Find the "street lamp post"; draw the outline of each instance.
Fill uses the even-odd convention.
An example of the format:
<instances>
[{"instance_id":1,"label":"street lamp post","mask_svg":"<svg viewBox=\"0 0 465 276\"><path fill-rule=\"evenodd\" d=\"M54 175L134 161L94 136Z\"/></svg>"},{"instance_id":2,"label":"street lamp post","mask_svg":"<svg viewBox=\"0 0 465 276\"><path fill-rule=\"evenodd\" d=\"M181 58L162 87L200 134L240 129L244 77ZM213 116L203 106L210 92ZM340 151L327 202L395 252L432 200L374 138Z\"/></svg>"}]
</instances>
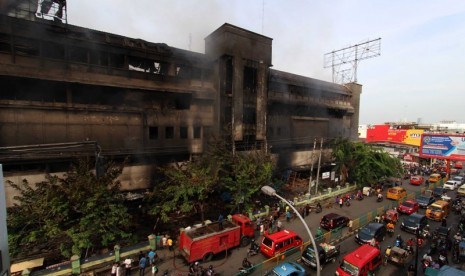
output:
<instances>
[{"instance_id":1,"label":"street lamp post","mask_svg":"<svg viewBox=\"0 0 465 276\"><path fill-rule=\"evenodd\" d=\"M261 191L265 194L270 196L274 196L286 203L296 214L299 218L303 224L309 236L312 243L315 254L316 264L316 268L317 276L320 276L320 263L319 256L316 244L311 232L307 224L296 208L288 201L284 198L277 194L275 190L271 187L266 185L261 188Z\"/></svg>"}]
</instances>

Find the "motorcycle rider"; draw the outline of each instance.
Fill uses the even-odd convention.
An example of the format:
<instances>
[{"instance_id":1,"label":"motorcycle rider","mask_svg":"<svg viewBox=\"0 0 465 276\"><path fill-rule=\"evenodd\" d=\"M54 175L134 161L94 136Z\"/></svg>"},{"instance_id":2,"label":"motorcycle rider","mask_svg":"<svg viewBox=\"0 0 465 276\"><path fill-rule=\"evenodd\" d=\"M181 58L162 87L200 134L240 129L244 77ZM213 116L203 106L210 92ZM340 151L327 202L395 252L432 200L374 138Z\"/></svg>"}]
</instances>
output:
<instances>
[{"instance_id":1,"label":"motorcycle rider","mask_svg":"<svg viewBox=\"0 0 465 276\"><path fill-rule=\"evenodd\" d=\"M386 226L387 230L387 231L390 235L391 236L393 235L395 227L394 223L393 223L391 219L387 224Z\"/></svg>"},{"instance_id":2,"label":"motorcycle rider","mask_svg":"<svg viewBox=\"0 0 465 276\"><path fill-rule=\"evenodd\" d=\"M198 262L194 262L190 264L189 269L189 274L190 276L199 275L201 273L201 269Z\"/></svg>"},{"instance_id":3,"label":"motorcycle rider","mask_svg":"<svg viewBox=\"0 0 465 276\"><path fill-rule=\"evenodd\" d=\"M252 263L246 258L244 258L242 262L242 266L244 269L248 269L252 267Z\"/></svg>"},{"instance_id":4,"label":"motorcycle rider","mask_svg":"<svg viewBox=\"0 0 465 276\"><path fill-rule=\"evenodd\" d=\"M401 247L399 248L403 248L403 240L400 234L397 236L395 243L396 241L396 246Z\"/></svg>"},{"instance_id":5,"label":"motorcycle rider","mask_svg":"<svg viewBox=\"0 0 465 276\"><path fill-rule=\"evenodd\" d=\"M259 246L255 241L255 239L253 239L252 238L250 247L249 252L252 254L257 254L259 251Z\"/></svg>"},{"instance_id":6,"label":"motorcycle rider","mask_svg":"<svg viewBox=\"0 0 465 276\"><path fill-rule=\"evenodd\" d=\"M378 193L377 198L378 201L382 201L383 199L383 195L380 193Z\"/></svg>"},{"instance_id":7,"label":"motorcycle rider","mask_svg":"<svg viewBox=\"0 0 465 276\"><path fill-rule=\"evenodd\" d=\"M386 258L390 256L391 250L391 246L390 245L386 248L385 252L385 256Z\"/></svg>"},{"instance_id":8,"label":"motorcycle rider","mask_svg":"<svg viewBox=\"0 0 465 276\"><path fill-rule=\"evenodd\" d=\"M206 276L213 276L214 274L213 266L211 265L210 265L207 270L206 272Z\"/></svg>"}]
</instances>

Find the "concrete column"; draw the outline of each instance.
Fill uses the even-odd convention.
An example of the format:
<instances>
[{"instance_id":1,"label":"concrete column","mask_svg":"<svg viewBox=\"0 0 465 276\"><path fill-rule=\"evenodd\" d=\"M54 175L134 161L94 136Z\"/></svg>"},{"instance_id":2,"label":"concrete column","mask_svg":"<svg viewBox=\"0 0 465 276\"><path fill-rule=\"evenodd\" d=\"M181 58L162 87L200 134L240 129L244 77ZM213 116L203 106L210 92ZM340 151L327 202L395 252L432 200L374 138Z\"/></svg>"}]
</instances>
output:
<instances>
[{"instance_id":1,"label":"concrete column","mask_svg":"<svg viewBox=\"0 0 465 276\"><path fill-rule=\"evenodd\" d=\"M232 116L233 120L232 136L234 141L239 141L243 139L243 133L244 129L243 124L243 104L244 100L243 91L243 81L244 67L244 63L241 56L235 56L233 59L233 93L232 98L233 102L232 104L233 108L233 112Z\"/></svg>"},{"instance_id":2,"label":"concrete column","mask_svg":"<svg viewBox=\"0 0 465 276\"><path fill-rule=\"evenodd\" d=\"M120 260L120 247L119 245L115 245L114 247L115 257L115 262L119 262Z\"/></svg>"},{"instance_id":3,"label":"concrete column","mask_svg":"<svg viewBox=\"0 0 465 276\"><path fill-rule=\"evenodd\" d=\"M73 275L74 274L80 274L81 272L80 261L80 257L76 255L73 255L70 260L71 260L71 266Z\"/></svg>"},{"instance_id":4,"label":"concrete column","mask_svg":"<svg viewBox=\"0 0 465 276\"><path fill-rule=\"evenodd\" d=\"M262 140L266 139L266 131L267 101L267 93L268 87L267 89L268 79L268 65L263 62L265 61L260 61L259 66L257 72L257 77L258 81L257 85L257 89L256 124L256 140Z\"/></svg>"},{"instance_id":5,"label":"concrete column","mask_svg":"<svg viewBox=\"0 0 465 276\"><path fill-rule=\"evenodd\" d=\"M1 253L0 260L0 275L9 275L10 261L9 255L8 238L6 219L6 202L4 182L2 165L0 163L0 249Z\"/></svg>"},{"instance_id":6,"label":"concrete column","mask_svg":"<svg viewBox=\"0 0 465 276\"><path fill-rule=\"evenodd\" d=\"M156 236L152 234L148 236L149 244L150 249L152 250L156 250Z\"/></svg>"},{"instance_id":7,"label":"concrete column","mask_svg":"<svg viewBox=\"0 0 465 276\"><path fill-rule=\"evenodd\" d=\"M360 108L360 101L362 90L362 85L355 83L348 83L350 84L345 84L351 91L352 92L351 103L354 109L354 113L353 114L351 119L350 117L350 139L353 140L358 140L358 128L359 124Z\"/></svg>"}]
</instances>

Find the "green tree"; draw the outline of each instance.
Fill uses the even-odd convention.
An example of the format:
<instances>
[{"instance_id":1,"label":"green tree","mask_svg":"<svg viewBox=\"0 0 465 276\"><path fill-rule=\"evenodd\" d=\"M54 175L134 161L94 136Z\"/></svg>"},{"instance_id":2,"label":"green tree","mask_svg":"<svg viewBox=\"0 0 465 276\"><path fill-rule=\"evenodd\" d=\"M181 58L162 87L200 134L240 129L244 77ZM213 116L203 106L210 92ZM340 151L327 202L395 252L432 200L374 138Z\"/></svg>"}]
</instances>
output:
<instances>
[{"instance_id":1,"label":"green tree","mask_svg":"<svg viewBox=\"0 0 465 276\"><path fill-rule=\"evenodd\" d=\"M165 222L169 220L171 216L177 213L187 214L197 210L200 214L203 222L208 200L214 193L218 194L227 190L232 196L234 204L243 204L245 208L249 208L253 197L260 189L264 185L268 184L274 171L274 164L270 155L261 150L257 150L238 153L234 157L228 144L222 140L217 140L212 143L205 154L190 161L160 168L163 181L158 183L148 198L151 214L158 215Z\"/></svg>"},{"instance_id":2,"label":"green tree","mask_svg":"<svg viewBox=\"0 0 465 276\"><path fill-rule=\"evenodd\" d=\"M268 154L263 150L252 150L254 151L241 152L231 157L232 159L229 173L223 176L220 180L224 188L228 190L232 195L233 200L237 207L238 206L242 205L246 210L251 208L253 203L252 201L260 191L261 187L270 183L275 169L275 165L270 154Z\"/></svg>"},{"instance_id":3,"label":"green tree","mask_svg":"<svg viewBox=\"0 0 465 276\"><path fill-rule=\"evenodd\" d=\"M161 216L162 221L166 222L170 219L170 215L176 212L181 213L189 213L196 210L200 213L202 222L204 219L204 214L207 200L214 189L216 183L216 179L215 175L212 171L209 163L202 159L196 159L196 160L184 162L180 164L176 163L173 165L160 168L164 178L162 182L157 184L150 196L149 200L152 204L150 213Z\"/></svg>"},{"instance_id":4,"label":"green tree","mask_svg":"<svg viewBox=\"0 0 465 276\"><path fill-rule=\"evenodd\" d=\"M9 234L9 245L13 255L39 250L55 251L59 250L64 257L68 257L74 254L81 256L84 251L107 246L121 238L128 238L131 234L127 232L130 217L119 195L120 182L115 180L122 173L122 166L117 166L111 162L105 165L105 174L98 179L92 171L93 166L88 159L80 159L63 177L47 174L45 180L32 186L25 180L18 184L7 182L20 194L14 197L16 203L8 209L7 223Z\"/></svg>"},{"instance_id":5,"label":"green tree","mask_svg":"<svg viewBox=\"0 0 465 276\"><path fill-rule=\"evenodd\" d=\"M341 176L341 180L345 183L347 181L356 183L361 186L375 182L384 177L399 176L402 167L400 161L396 158L383 151L382 149L371 145L359 142L352 142L346 139L338 139L333 142L333 148L332 155L336 164L336 170L338 170Z\"/></svg>"},{"instance_id":6,"label":"green tree","mask_svg":"<svg viewBox=\"0 0 465 276\"><path fill-rule=\"evenodd\" d=\"M271 155L264 149L252 149L248 151L242 151L238 152L234 155L231 149L231 145L227 143L229 140L216 140L211 143L209 149L206 153L206 157L215 167L216 174L219 180L219 187L222 191L225 190L231 194L235 207L243 206L246 210L250 208L253 203L252 201L259 192L261 187L270 183L275 170L275 163Z\"/></svg>"}]
</instances>

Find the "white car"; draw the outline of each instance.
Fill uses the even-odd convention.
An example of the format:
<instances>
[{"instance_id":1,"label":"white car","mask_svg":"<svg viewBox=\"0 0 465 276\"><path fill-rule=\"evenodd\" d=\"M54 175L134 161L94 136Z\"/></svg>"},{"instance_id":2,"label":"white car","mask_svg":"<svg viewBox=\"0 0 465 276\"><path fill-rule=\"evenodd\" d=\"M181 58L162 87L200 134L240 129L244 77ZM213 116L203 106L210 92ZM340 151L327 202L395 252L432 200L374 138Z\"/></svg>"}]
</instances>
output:
<instances>
[{"instance_id":1,"label":"white car","mask_svg":"<svg viewBox=\"0 0 465 276\"><path fill-rule=\"evenodd\" d=\"M454 190L459 186L457 182L450 180L447 181L443 184L443 188L446 189L450 190Z\"/></svg>"},{"instance_id":2,"label":"white car","mask_svg":"<svg viewBox=\"0 0 465 276\"><path fill-rule=\"evenodd\" d=\"M449 180L456 182L457 184L457 186L462 186L460 185L464 184L464 176L460 176L458 175L453 177Z\"/></svg>"}]
</instances>

